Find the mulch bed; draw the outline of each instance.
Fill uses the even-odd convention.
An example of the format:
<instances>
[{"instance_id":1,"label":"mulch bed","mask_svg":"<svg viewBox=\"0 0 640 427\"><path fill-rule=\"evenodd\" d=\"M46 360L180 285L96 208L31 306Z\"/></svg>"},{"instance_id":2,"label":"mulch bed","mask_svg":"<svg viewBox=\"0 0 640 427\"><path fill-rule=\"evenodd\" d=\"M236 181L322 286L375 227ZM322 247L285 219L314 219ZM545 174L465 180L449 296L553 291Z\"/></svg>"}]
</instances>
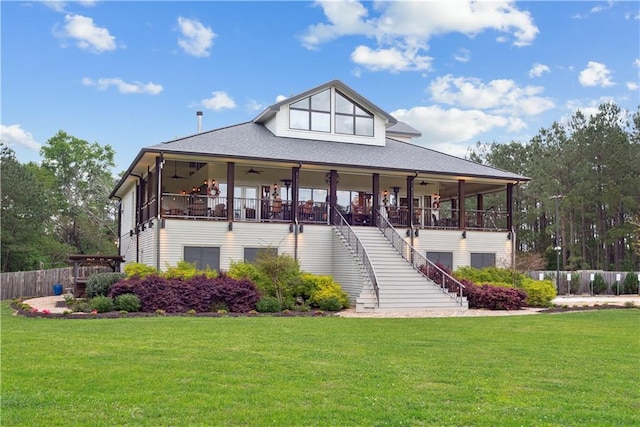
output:
<instances>
[{"instance_id":1,"label":"mulch bed","mask_svg":"<svg viewBox=\"0 0 640 427\"><path fill-rule=\"evenodd\" d=\"M227 313L207 312L188 314L190 313L166 313L162 314L154 312L132 312L123 313L116 311L101 313L72 312L68 313L52 313L44 311L36 311L32 309L24 309L19 301L13 301L10 306L15 310L17 315L28 317L39 317L59 319L109 319L120 318L143 317L166 317L170 316L175 317L321 317L334 316L336 313L317 310L312 310L304 312L300 311L286 311L274 313ZM67 307L66 302L57 302L56 307Z\"/></svg>"}]
</instances>

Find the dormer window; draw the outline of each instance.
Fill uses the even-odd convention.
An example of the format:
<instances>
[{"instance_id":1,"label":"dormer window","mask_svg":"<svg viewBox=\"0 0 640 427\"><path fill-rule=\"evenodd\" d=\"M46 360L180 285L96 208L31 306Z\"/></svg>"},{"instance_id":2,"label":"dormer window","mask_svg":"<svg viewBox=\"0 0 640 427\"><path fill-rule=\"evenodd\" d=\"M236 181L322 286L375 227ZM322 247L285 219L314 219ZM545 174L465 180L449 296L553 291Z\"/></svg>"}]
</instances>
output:
<instances>
[{"instance_id":1,"label":"dormer window","mask_svg":"<svg viewBox=\"0 0 640 427\"><path fill-rule=\"evenodd\" d=\"M331 132L330 93L330 89L321 92L297 101L289 106L290 112L290 128L295 129L316 131L323 132Z\"/></svg>"},{"instance_id":2,"label":"dormer window","mask_svg":"<svg viewBox=\"0 0 640 427\"><path fill-rule=\"evenodd\" d=\"M356 104L337 91L335 97L335 121L336 133L366 136L373 136L374 122L373 115Z\"/></svg>"}]
</instances>

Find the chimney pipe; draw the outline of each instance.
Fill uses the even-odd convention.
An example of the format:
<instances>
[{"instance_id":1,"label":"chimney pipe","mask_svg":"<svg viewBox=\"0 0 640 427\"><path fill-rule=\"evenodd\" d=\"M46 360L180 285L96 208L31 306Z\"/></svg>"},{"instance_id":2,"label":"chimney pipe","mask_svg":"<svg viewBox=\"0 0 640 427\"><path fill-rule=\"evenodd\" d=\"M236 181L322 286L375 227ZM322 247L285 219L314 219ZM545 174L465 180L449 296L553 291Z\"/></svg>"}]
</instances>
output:
<instances>
[{"instance_id":1,"label":"chimney pipe","mask_svg":"<svg viewBox=\"0 0 640 427\"><path fill-rule=\"evenodd\" d=\"M203 113L202 111L198 111L196 112L197 118L197 123L198 121L197 128L197 133L201 133L202 129L202 119Z\"/></svg>"}]
</instances>

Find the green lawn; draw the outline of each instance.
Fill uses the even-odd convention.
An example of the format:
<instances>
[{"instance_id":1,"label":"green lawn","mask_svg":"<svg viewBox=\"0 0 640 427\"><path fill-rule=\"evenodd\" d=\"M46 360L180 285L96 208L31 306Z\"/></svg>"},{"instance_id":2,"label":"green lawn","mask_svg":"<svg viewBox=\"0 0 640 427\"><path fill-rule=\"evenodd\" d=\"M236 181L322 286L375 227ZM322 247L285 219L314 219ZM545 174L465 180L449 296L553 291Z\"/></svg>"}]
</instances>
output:
<instances>
[{"instance_id":1,"label":"green lawn","mask_svg":"<svg viewBox=\"0 0 640 427\"><path fill-rule=\"evenodd\" d=\"M634 309L546 315L474 318L375 319L323 317L277 318L210 318L168 317L76 320L13 317L6 301L2 303L2 400L1 425L31 425L143 425L344 426L537 425L580 426L591 425L640 425L639 342L640 310Z\"/></svg>"}]
</instances>

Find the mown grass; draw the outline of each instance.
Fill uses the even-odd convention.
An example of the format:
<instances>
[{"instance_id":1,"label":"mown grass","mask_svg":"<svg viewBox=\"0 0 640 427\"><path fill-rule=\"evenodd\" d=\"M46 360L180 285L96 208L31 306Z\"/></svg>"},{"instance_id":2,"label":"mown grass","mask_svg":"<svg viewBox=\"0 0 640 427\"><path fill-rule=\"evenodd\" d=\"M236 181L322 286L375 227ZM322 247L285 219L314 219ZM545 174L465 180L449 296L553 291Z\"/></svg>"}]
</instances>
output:
<instances>
[{"instance_id":1,"label":"mown grass","mask_svg":"<svg viewBox=\"0 0 640 427\"><path fill-rule=\"evenodd\" d=\"M633 309L550 315L474 318L377 319L318 317L292 318L219 318L171 317L76 320L13 317L6 301L2 306L2 425L151 425L338 426L531 425L640 425L640 401L638 369L640 310Z\"/></svg>"}]
</instances>

